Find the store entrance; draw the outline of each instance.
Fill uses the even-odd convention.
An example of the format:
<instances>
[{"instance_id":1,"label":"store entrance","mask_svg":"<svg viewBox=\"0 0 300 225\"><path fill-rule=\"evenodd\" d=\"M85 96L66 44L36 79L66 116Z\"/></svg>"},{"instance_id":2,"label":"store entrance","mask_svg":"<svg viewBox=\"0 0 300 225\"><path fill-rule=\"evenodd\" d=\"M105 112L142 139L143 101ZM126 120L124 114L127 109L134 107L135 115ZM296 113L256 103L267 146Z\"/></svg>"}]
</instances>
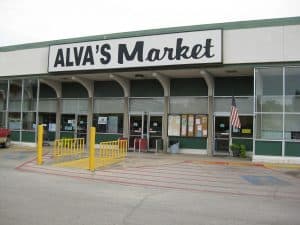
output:
<instances>
[{"instance_id":1,"label":"store entrance","mask_svg":"<svg viewBox=\"0 0 300 225\"><path fill-rule=\"evenodd\" d=\"M229 116L215 116L214 124L214 153L217 154L229 154L230 133L229 118Z\"/></svg>"},{"instance_id":2,"label":"store entrance","mask_svg":"<svg viewBox=\"0 0 300 225\"><path fill-rule=\"evenodd\" d=\"M87 115L69 114L62 114L61 119L61 138L84 138L86 144L87 130Z\"/></svg>"},{"instance_id":3,"label":"store entrance","mask_svg":"<svg viewBox=\"0 0 300 225\"><path fill-rule=\"evenodd\" d=\"M77 115L77 129L75 133L75 136L78 138L83 138L85 139L85 143L86 143L87 133L87 115Z\"/></svg>"},{"instance_id":4,"label":"store entrance","mask_svg":"<svg viewBox=\"0 0 300 225\"><path fill-rule=\"evenodd\" d=\"M130 128L129 147L131 150L152 151L157 151L161 147L162 143L162 115L153 114L149 113L136 113L130 115Z\"/></svg>"}]
</instances>

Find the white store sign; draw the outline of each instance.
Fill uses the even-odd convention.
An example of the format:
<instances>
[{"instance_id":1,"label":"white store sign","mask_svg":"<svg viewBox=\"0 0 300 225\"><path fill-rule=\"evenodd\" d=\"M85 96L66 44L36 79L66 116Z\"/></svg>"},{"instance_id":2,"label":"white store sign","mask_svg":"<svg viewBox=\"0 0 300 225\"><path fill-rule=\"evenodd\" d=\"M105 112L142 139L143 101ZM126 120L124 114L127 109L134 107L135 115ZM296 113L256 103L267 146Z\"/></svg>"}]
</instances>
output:
<instances>
[{"instance_id":1,"label":"white store sign","mask_svg":"<svg viewBox=\"0 0 300 225\"><path fill-rule=\"evenodd\" d=\"M179 33L138 37L132 38L115 39L77 43L50 46L48 70L50 72L88 70L115 69L122 68L147 67L175 65L194 64L222 63L222 30L209 30L203 31Z\"/></svg>"}]
</instances>

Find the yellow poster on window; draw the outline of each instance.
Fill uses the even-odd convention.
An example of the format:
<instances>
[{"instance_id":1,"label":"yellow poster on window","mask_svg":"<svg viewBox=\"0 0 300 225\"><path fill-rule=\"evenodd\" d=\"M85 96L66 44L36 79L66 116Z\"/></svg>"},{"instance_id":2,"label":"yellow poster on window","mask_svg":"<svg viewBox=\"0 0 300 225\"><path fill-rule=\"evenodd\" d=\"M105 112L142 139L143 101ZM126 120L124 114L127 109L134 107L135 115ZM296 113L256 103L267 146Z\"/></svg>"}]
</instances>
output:
<instances>
[{"instance_id":1,"label":"yellow poster on window","mask_svg":"<svg viewBox=\"0 0 300 225\"><path fill-rule=\"evenodd\" d=\"M242 129L242 134L251 134L252 132L252 130L250 129Z\"/></svg>"}]
</instances>

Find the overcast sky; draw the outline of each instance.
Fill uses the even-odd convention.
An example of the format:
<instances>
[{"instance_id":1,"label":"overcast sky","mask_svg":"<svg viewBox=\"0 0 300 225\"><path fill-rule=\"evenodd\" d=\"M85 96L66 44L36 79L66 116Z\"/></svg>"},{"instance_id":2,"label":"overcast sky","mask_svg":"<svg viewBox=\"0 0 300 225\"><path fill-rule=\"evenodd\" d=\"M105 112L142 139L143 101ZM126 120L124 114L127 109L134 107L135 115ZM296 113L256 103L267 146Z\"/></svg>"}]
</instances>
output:
<instances>
[{"instance_id":1,"label":"overcast sky","mask_svg":"<svg viewBox=\"0 0 300 225\"><path fill-rule=\"evenodd\" d=\"M17 44L85 36L131 31L179 26L246 20L300 16L300 1L298 0L232 0L129 0L31 0L0 0L0 46L4 46Z\"/></svg>"}]
</instances>

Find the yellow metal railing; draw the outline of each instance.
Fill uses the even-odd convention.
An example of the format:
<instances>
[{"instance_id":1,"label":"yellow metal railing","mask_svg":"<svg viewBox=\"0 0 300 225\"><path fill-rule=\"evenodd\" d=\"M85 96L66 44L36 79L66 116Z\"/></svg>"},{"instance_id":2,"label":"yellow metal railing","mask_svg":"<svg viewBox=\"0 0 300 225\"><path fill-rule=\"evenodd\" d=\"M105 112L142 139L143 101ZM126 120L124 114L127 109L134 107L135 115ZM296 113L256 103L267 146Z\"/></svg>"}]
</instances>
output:
<instances>
[{"instance_id":1,"label":"yellow metal railing","mask_svg":"<svg viewBox=\"0 0 300 225\"><path fill-rule=\"evenodd\" d=\"M101 141L99 150L96 155L97 158L110 159L122 159L126 157L127 155L127 140L119 140L117 141L102 142Z\"/></svg>"},{"instance_id":2,"label":"yellow metal railing","mask_svg":"<svg viewBox=\"0 0 300 225\"><path fill-rule=\"evenodd\" d=\"M127 140L120 140L116 141L102 142L99 144L100 148L92 154L90 154L90 163L89 170L93 171L97 168L110 165L121 161L124 160L127 155L128 148L128 144Z\"/></svg>"},{"instance_id":3,"label":"yellow metal railing","mask_svg":"<svg viewBox=\"0 0 300 225\"><path fill-rule=\"evenodd\" d=\"M83 157L86 152L85 151L85 147L84 138L74 138L72 139L61 139L55 140L54 145L53 151L53 155L54 159L60 159L68 156L69 157Z\"/></svg>"},{"instance_id":4,"label":"yellow metal railing","mask_svg":"<svg viewBox=\"0 0 300 225\"><path fill-rule=\"evenodd\" d=\"M124 160L127 155L128 147L128 141L126 140L111 141L107 142L102 142L99 144L99 148L95 148L95 138L96 140L95 131L95 127L90 127L89 144L89 152L85 147L84 138L64 139L55 140L54 144L53 153L53 157L56 162L55 165L57 166L75 168L89 169L91 171L95 171L96 168L98 168L114 164Z\"/></svg>"}]
</instances>

